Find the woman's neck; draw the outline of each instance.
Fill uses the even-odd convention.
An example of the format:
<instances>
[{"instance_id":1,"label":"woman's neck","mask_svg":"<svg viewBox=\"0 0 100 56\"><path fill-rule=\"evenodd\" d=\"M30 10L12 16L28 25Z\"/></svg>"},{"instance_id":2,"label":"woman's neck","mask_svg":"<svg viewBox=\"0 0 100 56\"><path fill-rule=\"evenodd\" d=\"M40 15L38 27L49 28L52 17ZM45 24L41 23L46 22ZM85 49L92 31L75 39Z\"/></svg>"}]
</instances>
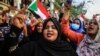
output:
<instances>
[{"instance_id":1,"label":"woman's neck","mask_svg":"<svg viewBox=\"0 0 100 56\"><path fill-rule=\"evenodd\" d=\"M94 40L95 40L96 35L89 35L93 41Z\"/></svg>"}]
</instances>

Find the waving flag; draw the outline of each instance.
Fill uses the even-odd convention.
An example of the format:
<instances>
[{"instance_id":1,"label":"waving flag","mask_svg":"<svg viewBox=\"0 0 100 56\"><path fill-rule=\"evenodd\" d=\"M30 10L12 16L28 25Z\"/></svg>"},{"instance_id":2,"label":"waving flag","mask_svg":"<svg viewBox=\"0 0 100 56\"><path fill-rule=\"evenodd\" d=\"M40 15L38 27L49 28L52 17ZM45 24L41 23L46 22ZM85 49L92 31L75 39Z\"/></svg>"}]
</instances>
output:
<instances>
[{"instance_id":1,"label":"waving flag","mask_svg":"<svg viewBox=\"0 0 100 56\"><path fill-rule=\"evenodd\" d=\"M29 5L28 9L32 11L42 18L43 20L48 19L46 18L50 16L50 15L46 9L40 1L41 0L33 0L33 2Z\"/></svg>"}]
</instances>

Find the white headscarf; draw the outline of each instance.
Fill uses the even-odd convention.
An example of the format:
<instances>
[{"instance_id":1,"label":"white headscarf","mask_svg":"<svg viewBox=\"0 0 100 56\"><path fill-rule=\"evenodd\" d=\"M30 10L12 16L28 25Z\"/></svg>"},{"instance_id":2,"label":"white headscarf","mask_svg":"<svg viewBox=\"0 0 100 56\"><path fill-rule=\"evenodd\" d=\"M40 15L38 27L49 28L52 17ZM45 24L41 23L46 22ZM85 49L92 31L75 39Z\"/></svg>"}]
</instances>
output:
<instances>
[{"instance_id":1,"label":"white headscarf","mask_svg":"<svg viewBox=\"0 0 100 56\"><path fill-rule=\"evenodd\" d=\"M86 35L79 45L77 49L77 52L79 56L100 56L100 16L94 19L98 20L97 21L99 27L98 32L94 40L92 40L90 36Z\"/></svg>"}]
</instances>

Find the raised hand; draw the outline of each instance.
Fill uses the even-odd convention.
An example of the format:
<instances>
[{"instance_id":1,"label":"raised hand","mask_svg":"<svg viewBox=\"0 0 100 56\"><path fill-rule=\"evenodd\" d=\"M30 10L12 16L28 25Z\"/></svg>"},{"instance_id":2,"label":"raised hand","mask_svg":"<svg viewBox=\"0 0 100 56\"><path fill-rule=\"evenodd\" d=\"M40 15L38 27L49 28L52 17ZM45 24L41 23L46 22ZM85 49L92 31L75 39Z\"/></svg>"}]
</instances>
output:
<instances>
[{"instance_id":1,"label":"raised hand","mask_svg":"<svg viewBox=\"0 0 100 56\"><path fill-rule=\"evenodd\" d=\"M66 12L68 13L64 13L63 18L64 20L68 21L70 17L70 11Z\"/></svg>"},{"instance_id":2,"label":"raised hand","mask_svg":"<svg viewBox=\"0 0 100 56\"><path fill-rule=\"evenodd\" d=\"M23 14L19 14L15 16L13 20L13 25L14 25L21 29L22 28L23 28L25 24L23 20L24 15Z\"/></svg>"}]
</instances>

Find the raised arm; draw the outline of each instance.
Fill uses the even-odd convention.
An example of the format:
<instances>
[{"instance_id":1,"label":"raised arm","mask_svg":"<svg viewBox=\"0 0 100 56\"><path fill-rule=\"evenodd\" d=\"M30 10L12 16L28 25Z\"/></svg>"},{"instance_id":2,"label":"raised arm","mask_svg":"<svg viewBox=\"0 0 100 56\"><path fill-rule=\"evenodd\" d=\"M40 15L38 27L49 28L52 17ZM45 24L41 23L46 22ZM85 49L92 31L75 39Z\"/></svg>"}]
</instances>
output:
<instances>
[{"instance_id":1,"label":"raised arm","mask_svg":"<svg viewBox=\"0 0 100 56\"><path fill-rule=\"evenodd\" d=\"M67 12L65 7L64 9L64 13L61 24L63 33L67 36L65 37L67 37L72 41L76 43L78 45L81 41L83 39L84 35L80 33L78 33L70 29L69 24L70 14L70 10L67 10Z\"/></svg>"}]
</instances>

